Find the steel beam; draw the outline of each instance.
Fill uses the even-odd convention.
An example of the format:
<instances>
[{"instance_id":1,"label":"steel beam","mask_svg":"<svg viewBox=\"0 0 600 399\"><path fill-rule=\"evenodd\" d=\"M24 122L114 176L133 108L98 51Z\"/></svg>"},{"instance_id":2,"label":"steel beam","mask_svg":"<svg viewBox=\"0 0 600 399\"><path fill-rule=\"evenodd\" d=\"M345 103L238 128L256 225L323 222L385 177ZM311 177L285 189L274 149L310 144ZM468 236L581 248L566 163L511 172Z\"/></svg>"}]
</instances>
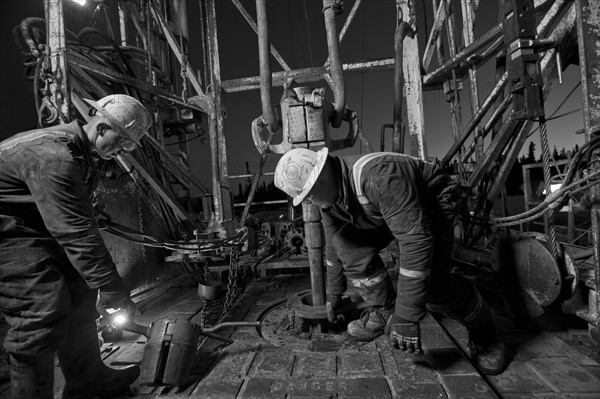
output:
<instances>
[{"instance_id":1,"label":"steel beam","mask_svg":"<svg viewBox=\"0 0 600 399\"><path fill-rule=\"evenodd\" d=\"M409 154L424 160L428 159L425 137L425 130L423 106L423 94L422 87L421 66L417 36L405 39L403 46L404 92L406 100L408 136L409 138ZM409 0L396 0L397 11L398 15L398 23L404 21L414 26L409 16L414 15L415 11L415 3Z\"/></svg>"},{"instance_id":2,"label":"steel beam","mask_svg":"<svg viewBox=\"0 0 600 399\"><path fill-rule=\"evenodd\" d=\"M315 82L321 80L328 71L326 67L309 68L297 69L289 71L280 71L272 73L272 85L275 87L284 85L288 79L293 79L298 83ZM342 70L348 73L369 71L373 72L389 70L393 70L394 66L394 58L387 58L370 61L342 64ZM260 76L254 76L244 78L225 80L222 81L222 88L226 93L239 92L258 89L260 88Z\"/></svg>"},{"instance_id":3,"label":"steel beam","mask_svg":"<svg viewBox=\"0 0 600 399\"><path fill-rule=\"evenodd\" d=\"M586 141L596 138L600 135L600 70L598 49L600 45L600 3L596 0L576 0L578 46L579 50L579 60L581 73L584 125ZM597 333L600 328L600 318L598 312L600 308L600 263L600 187L596 185L590 189L592 206L591 213L594 259L594 283L595 293L590 296L590 300L596 303L589 303L590 313L595 309L595 314L589 314L588 320L594 323L596 338L600 340ZM600 158L600 153L594 151L591 173L600 170L599 162Z\"/></svg>"},{"instance_id":4,"label":"steel beam","mask_svg":"<svg viewBox=\"0 0 600 399\"><path fill-rule=\"evenodd\" d=\"M50 84L51 100L56 109L60 123L67 123L71 121L70 110L70 92L68 86L68 61L66 49L66 41L64 23L63 4L63 0L45 0L45 5L47 36L47 52L54 81Z\"/></svg>"},{"instance_id":5,"label":"steel beam","mask_svg":"<svg viewBox=\"0 0 600 399\"><path fill-rule=\"evenodd\" d=\"M230 195L229 185L225 135L224 130L224 109L221 98L221 75L219 49L217 33L216 0L206 0L199 5L207 4L205 10L207 34L207 48L209 56L210 80L210 91L209 95L212 99L213 108L208 115L209 134L211 150L214 211L217 224L224 229L227 234L232 234L234 217L233 208L233 201L224 199L223 193Z\"/></svg>"}]
</instances>

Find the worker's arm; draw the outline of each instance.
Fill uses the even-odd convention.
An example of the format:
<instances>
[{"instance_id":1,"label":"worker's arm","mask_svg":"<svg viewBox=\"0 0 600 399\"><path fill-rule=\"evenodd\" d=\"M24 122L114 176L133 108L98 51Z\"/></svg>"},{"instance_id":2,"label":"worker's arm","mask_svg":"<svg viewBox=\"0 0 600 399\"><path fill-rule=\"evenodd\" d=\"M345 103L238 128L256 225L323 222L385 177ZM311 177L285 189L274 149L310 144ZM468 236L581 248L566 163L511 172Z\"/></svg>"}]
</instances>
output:
<instances>
[{"instance_id":1,"label":"worker's arm","mask_svg":"<svg viewBox=\"0 0 600 399\"><path fill-rule=\"evenodd\" d=\"M398 292L395 309L395 314L406 320L413 322L419 322L426 314L426 305L431 265L433 238L430 231L428 221L421 204L416 179L418 174L411 163L398 163L391 166L374 167L369 173L365 182L365 191L371 202L378 207L387 225L399 244L400 250ZM377 173L384 170L388 173Z\"/></svg>"},{"instance_id":2,"label":"worker's arm","mask_svg":"<svg viewBox=\"0 0 600 399\"><path fill-rule=\"evenodd\" d=\"M344 223L331 214L328 210L321 209L322 226L323 226L325 237L325 253L327 277L327 296L340 295L346 290L346 279L343 273L343 265L337 254L336 250L333 244L333 237L338 230L342 227Z\"/></svg>"},{"instance_id":3,"label":"worker's arm","mask_svg":"<svg viewBox=\"0 0 600 399\"><path fill-rule=\"evenodd\" d=\"M30 163L22 170L22 177L29 189L48 230L64 249L71 263L86 281L90 288L96 288L109 284L122 283L114 263L99 232L89 195L86 188L82 166L76 161L63 154L59 153L46 159Z\"/></svg>"}]
</instances>

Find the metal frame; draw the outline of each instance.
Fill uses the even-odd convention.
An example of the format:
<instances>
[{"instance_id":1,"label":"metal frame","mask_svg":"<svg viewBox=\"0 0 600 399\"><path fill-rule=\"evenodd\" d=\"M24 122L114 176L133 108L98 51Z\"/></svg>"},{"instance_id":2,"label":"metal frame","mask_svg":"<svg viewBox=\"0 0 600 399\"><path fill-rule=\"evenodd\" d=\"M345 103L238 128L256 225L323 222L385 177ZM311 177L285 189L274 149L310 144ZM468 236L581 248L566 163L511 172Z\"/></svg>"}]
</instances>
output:
<instances>
[{"instance_id":1,"label":"metal frame","mask_svg":"<svg viewBox=\"0 0 600 399\"><path fill-rule=\"evenodd\" d=\"M501 22L477 38L473 32L475 11L480 3L476 0L460 0L460 7L450 0L431 0L436 15L426 43L423 61L419 56L417 36L403 38L403 88L406 98L406 120L411 154L427 159L425 126L422 103L424 90L442 90L452 115L453 135L456 141L441 163L447 165L456 158L460 165L459 181L473 189L480 199L476 214L485 218L501 193L510 170L516 161L533 125L531 121L511 120L510 95L506 93L507 75L503 69L503 27ZM220 72L219 43L217 32L216 0L199 0L201 15L204 79L197 75L161 15L163 10L154 0L145 17L155 23L143 25L144 16L135 12L127 12L125 18L130 17L145 49L153 49L143 53L150 73L147 82L135 81L114 71L88 64L75 53L65 51L64 34L61 25L61 0L46 0L51 30L58 35L50 35L50 54L53 67L60 66L57 76L63 78L68 65L79 77L95 74L110 80L151 94L165 101L207 113L213 166L212 177L215 220L219 228L228 234L234 226L233 209L228 182L225 126L223 121L222 94L260 88L261 76L250 76L238 79L223 79ZM545 84L543 90L546 96L556 78L557 58L568 44L567 40L575 26L575 14L579 37L585 131L588 139L597 134L600 121L598 88L589 82L600 73L598 62L586 62L598 55L593 52L600 41L597 30L600 19L600 6L594 0L536 0L535 7L547 7L547 13L537 27L537 37L554 39L555 47L542 54L541 67ZM272 86L282 86L290 77L301 83L326 79L334 92L340 94L331 75L345 73L371 73L394 69L394 57L370 61L352 62L331 67L327 61L321 67L294 69L268 41L268 49L284 70L270 74ZM186 98L158 86L153 56L157 47L161 52L159 63L172 53L183 69L194 90L194 95ZM498 58L496 88L485 98L480 98L478 70L482 64ZM423 3L412 0L390 0L390 8L396 6L398 24L405 22L414 27L415 15L422 11ZM598 233L600 221L600 208L595 207L592 214L595 256L595 293L600 289L600 240ZM469 79L472 118L463 129L461 110L462 82ZM63 113L68 105L68 81L58 79L53 98ZM364 3L356 0L337 38L341 42ZM230 0L255 32L260 33L258 25L238 0ZM157 27L167 40L169 49L159 49L153 27ZM472 157L477 161L474 171L465 171L461 164ZM474 230L469 244L476 245L483 232ZM458 18L462 18L463 46L459 46ZM435 50L439 66L430 71ZM600 308L600 298L595 295L595 309ZM440 36L445 27L447 42L441 40ZM486 147L483 141L491 131L492 135ZM592 319L597 327L599 318L595 315ZM122 10L128 6L120 2ZM328 39L335 45L334 37ZM480 126L487 115L487 122Z\"/></svg>"}]
</instances>

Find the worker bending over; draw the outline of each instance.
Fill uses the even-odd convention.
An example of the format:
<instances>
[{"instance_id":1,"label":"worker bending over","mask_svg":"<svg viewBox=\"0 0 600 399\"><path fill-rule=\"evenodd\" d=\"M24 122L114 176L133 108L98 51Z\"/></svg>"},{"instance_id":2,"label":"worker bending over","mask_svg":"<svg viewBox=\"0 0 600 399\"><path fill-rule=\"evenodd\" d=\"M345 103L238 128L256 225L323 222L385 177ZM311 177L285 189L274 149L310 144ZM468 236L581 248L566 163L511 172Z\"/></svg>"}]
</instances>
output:
<instances>
[{"instance_id":1,"label":"worker bending over","mask_svg":"<svg viewBox=\"0 0 600 399\"><path fill-rule=\"evenodd\" d=\"M419 322L426 316L426 309L443 314L462 323L469 330L469 347L472 359L481 372L494 375L502 372L506 366L505 348L497 332L491 312L477 289L467 280L451 274L449 267L454 237L455 210L449 199L457 188L438 166L406 155L395 153L373 153L362 156L330 156L326 147L316 152L298 147L284 154L278 163L275 173L275 185L293 198L293 204L297 205L305 199L320 207L326 242L325 250L327 273L327 299L335 309L340 303L348 281L356 288L369 307L358 320L352 321L347 328L348 335L361 340L371 340L384 333L388 334L393 347L421 351ZM400 249L397 294L379 252L396 239Z\"/></svg>"},{"instance_id":2,"label":"worker bending over","mask_svg":"<svg viewBox=\"0 0 600 399\"><path fill-rule=\"evenodd\" d=\"M0 309L10 326L3 346L9 354L12 398L53 399L54 357L56 351L65 380L62 398L112 398L129 391L129 386L139 375L139 366L116 370L105 366L100 356L96 322L96 300L101 306L125 309L132 318L135 307L99 232L90 197L94 184L98 157L109 161L120 153L133 151L152 124L150 114L139 101L127 95L110 95L96 102L88 101L96 114L84 126L77 122L19 133L0 143Z\"/></svg>"}]
</instances>

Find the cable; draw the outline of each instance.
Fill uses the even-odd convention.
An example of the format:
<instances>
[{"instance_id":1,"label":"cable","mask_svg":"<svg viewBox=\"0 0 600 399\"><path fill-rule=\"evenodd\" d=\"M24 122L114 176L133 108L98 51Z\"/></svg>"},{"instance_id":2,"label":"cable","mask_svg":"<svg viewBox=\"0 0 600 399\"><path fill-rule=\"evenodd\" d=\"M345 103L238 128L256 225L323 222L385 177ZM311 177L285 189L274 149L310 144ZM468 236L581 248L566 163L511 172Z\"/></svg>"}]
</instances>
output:
<instances>
[{"instance_id":1,"label":"cable","mask_svg":"<svg viewBox=\"0 0 600 399\"><path fill-rule=\"evenodd\" d=\"M514 225L524 223L535 219L541 216L548 211L554 209L560 205L567 191L579 185L596 177L600 177L600 170L587 176L571 184L562 187L548 195L544 201L530 210L520 214L502 218L497 218L493 220L493 225L496 227L500 227ZM600 179L587 183L587 184L573 191L569 196L600 183Z\"/></svg>"},{"instance_id":2,"label":"cable","mask_svg":"<svg viewBox=\"0 0 600 399\"><path fill-rule=\"evenodd\" d=\"M309 66L314 67L312 43L311 40L311 35L309 26L308 15L307 11L306 0L303 0L304 13L306 24L309 49L309 54L311 65ZM288 8L289 6L289 1L288 3Z\"/></svg>"},{"instance_id":3,"label":"cable","mask_svg":"<svg viewBox=\"0 0 600 399\"><path fill-rule=\"evenodd\" d=\"M178 142L166 144L163 146L171 146L180 144L184 144L200 138L204 135L204 131L203 133L198 133L197 136L194 137L190 139L180 142Z\"/></svg>"},{"instance_id":4,"label":"cable","mask_svg":"<svg viewBox=\"0 0 600 399\"><path fill-rule=\"evenodd\" d=\"M581 81L576 84L575 85L553 112L547 119L546 117L546 121L550 120L557 119L560 117L568 115L572 113L577 112L582 109L582 108L557 116L555 116L556 114L562 107L570 97L581 84ZM529 133L527 137L529 137L533 134L539 130L539 125L538 127Z\"/></svg>"}]
</instances>

